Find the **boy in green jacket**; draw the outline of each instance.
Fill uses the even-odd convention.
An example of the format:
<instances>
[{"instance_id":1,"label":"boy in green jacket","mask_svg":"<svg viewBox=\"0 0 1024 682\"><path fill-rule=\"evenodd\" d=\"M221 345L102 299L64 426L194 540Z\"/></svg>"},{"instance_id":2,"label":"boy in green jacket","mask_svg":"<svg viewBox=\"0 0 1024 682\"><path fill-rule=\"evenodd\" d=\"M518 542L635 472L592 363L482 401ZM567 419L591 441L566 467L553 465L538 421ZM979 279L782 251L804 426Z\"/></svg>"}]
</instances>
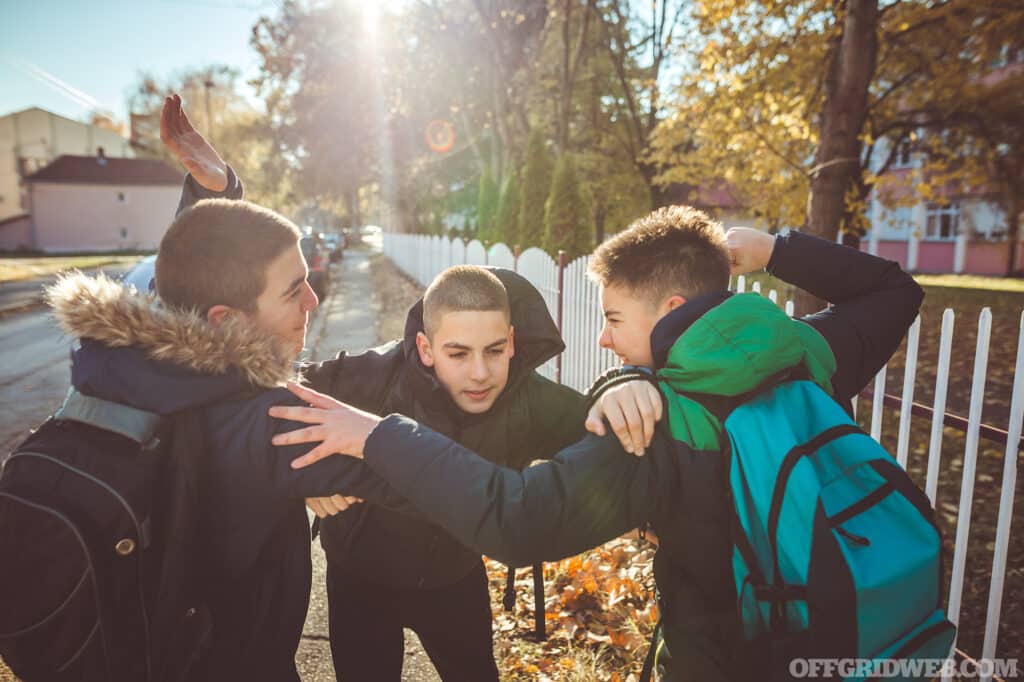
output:
<instances>
[{"instance_id":1,"label":"boy in green jacket","mask_svg":"<svg viewBox=\"0 0 1024 682\"><path fill-rule=\"evenodd\" d=\"M719 225L694 208L676 206L657 210L598 247L590 271L600 285L605 325L599 341L628 364L645 368L665 399L668 411L644 457L627 456L613 438L589 436L547 461L520 472L500 468L427 428L395 414L383 420L297 387L294 392L314 407L276 407L271 414L317 425L275 438L277 444L324 441L314 452L292 464L300 467L332 451L362 458L428 517L466 544L503 560L518 563L569 556L602 543L637 525L649 523L661 540L654 564L665 643L673 658L670 680L740 680L768 678L764 659L743 642L731 569L730 500L720 421L706 407L746 393L783 370L798 368L846 406L889 358L917 314L923 294L915 282L894 263L799 233L779 237L735 227L726 236ZM756 294L733 294L727 290L729 275L764 269L833 303L832 307L797 320L789 319L776 305ZM596 389L623 390L612 375Z\"/></svg>"}]
</instances>

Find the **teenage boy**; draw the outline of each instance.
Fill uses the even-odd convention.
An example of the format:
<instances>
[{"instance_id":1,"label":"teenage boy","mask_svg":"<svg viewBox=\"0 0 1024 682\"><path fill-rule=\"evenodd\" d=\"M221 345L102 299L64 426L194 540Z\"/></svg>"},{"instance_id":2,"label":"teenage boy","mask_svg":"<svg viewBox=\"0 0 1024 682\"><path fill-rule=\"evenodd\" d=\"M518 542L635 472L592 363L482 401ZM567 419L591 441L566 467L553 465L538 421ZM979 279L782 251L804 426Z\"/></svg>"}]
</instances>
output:
<instances>
[{"instance_id":1,"label":"teenage boy","mask_svg":"<svg viewBox=\"0 0 1024 682\"><path fill-rule=\"evenodd\" d=\"M340 354L331 360L304 368L304 381L315 389L378 414L401 413L425 423L498 464L519 469L578 440L584 433L584 396L546 379L535 370L565 348L541 294L525 279L509 270L458 266L442 272L408 313L404 338L357 355ZM327 575L332 656L337 674L343 680L399 681L402 673L405 626L415 631L443 680L498 680L492 645L492 620L485 568L479 553L469 549L434 524L368 502L322 523L321 540L328 559ZM206 196L242 197L241 181L190 124L176 95L166 101L161 125L163 141L190 171L184 186L181 207ZM331 498L307 501L320 516L337 510ZM636 407L610 404L616 419ZM624 440L631 435L620 425Z\"/></svg>"},{"instance_id":2,"label":"teenage boy","mask_svg":"<svg viewBox=\"0 0 1024 682\"><path fill-rule=\"evenodd\" d=\"M64 279L48 292L62 328L82 341L72 358L72 385L80 393L164 416L187 410L198 411L202 421L202 469L198 475L198 537L192 538L205 607L187 616L196 624L209 616L210 631L188 680L299 680L294 661L307 611L311 578L310 535L303 499L347 490L368 494L385 488L369 470L326 465L299 472L290 468L268 441L281 424L267 416L267 408L291 397L281 386L294 375L293 364L304 345L308 314L318 303L308 283L297 227L277 214L245 202L210 199L182 213L164 234L156 264L156 286L161 306L114 281L77 274Z\"/></svg>"},{"instance_id":3,"label":"teenage boy","mask_svg":"<svg viewBox=\"0 0 1024 682\"><path fill-rule=\"evenodd\" d=\"M661 540L654 564L665 642L673 660L671 680L741 680L767 678L763 657L743 645L732 578L727 459L721 455L722 425L702 404L726 401L753 389L778 372L797 366L844 405L849 402L890 356L916 315L923 292L896 264L800 233L777 237L742 228L730 229L728 246L720 226L695 209L677 206L657 210L598 247L590 271L600 285L605 324L599 341L627 364L653 369L667 405L667 419L661 422L645 457L626 456L614 439L589 436L545 462L518 473L485 461L449 439L397 414L381 419L294 386L293 391L314 407L277 407L273 414L318 425L274 438L280 444L324 441L311 456L292 464L298 467L331 451L361 457L425 514L465 543L502 560L520 564L568 556L601 543L637 525L649 523ZM792 321L767 299L755 294L733 295L726 289L731 269L735 273L764 269L833 303L832 308Z\"/></svg>"},{"instance_id":4,"label":"teenage boy","mask_svg":"<svg viewBox=\"0 0 1024 682\"><path fill-rule=\"evenodd\" d=\"M584 402L582 395L541 377L535 370L564 347L541 295L525 280L509 271L459 265L442 272L408 313L405 338L359 355L340 357L306 371L307 383L379 414L401 413L428 424L498 464L520 470L534 458L546 458L583 436ZM493 654L491 613L486 571L481 556L432 523L366 502L324 522L321 541L326 552L331 644L335 668L340 680L400 680L406 627L415 631L443 680L498 680Z\"/></svg>"}]
</instances>

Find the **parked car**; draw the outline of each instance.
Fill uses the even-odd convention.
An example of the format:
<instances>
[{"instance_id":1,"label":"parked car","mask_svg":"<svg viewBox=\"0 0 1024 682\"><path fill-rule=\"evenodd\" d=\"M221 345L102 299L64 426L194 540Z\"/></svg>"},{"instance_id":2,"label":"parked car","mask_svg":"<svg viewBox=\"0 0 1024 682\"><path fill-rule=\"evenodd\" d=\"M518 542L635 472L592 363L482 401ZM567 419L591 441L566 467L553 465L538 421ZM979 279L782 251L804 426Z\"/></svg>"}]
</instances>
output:
<instances>
[{"instance_id":1,"label":"parked car","mask_svg":"<svg viewBox=\"0 0 1024 682\"><path fill-rule=\"evenodd\" d=\"M346 236L341 233L328 233L323 236L323 242L329 254L330 262L336 262L341 259L345 248L348 246Z\"/></svg>"},{"instance_id":2,"label":"parked car","mask_svg":"<svg viewBox=\"0 0 1024 682\"><path fill-rule=\"evenodd\" d=\"M127 285L132 286L141 293L151 293L155 294L155 269L156 255L152 255L144 258L123 276L122 281Z\"/></svg>"},{"instance_id":3,"label":"parked car","mask_svg":"<svg viewBox=\"0 0 1024 682\"><path fill-rule=\"evenodd\" d=\"M311 235L302 237L300 241L300 247L309 269L309 283L319 299L325 298L329 284L329 272L327 260L325 257L326 251L318 236Z\"/></svg>"}]
</instances>

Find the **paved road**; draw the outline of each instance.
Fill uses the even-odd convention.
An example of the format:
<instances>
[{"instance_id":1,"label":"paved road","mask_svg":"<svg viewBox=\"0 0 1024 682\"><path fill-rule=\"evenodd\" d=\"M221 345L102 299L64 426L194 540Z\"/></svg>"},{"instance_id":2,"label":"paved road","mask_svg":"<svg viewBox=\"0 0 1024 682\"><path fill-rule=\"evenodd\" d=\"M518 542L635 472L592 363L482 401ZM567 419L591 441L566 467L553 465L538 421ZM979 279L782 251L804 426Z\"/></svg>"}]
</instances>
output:
<instances>
[{"instance_id":1,"label":"paved road","mask_svg":"<svg viewBox=\"0 0 1024 682\"><path fill-rule=\"evenodd\" d=\"M69 381L69 363L70 339L64 337L47 311L39 310L0 318L0 457L5 456L24 436L27 429L37 424L57 406L65 395Z\"/></svg>"},{"instance_id":2,"label":"paved road","mask_svg":"<svg viewBox=\"0 0 1024 682\"><path fill-rule=\"evenodd\" d=\"M0 283L0 313L42 302L42 290L45 285L53 283L55 276ZM94 270L86 270L90 272L102 271L113 277L117 277L128 271L133 266L117 265L104 267Z\"/></svg>"},{"instance_id":3,"label":"paved road","mask_svg":"<svg viewBox=\"0 0 1024 682\"><path fill-rule=\"evenodd\" d=\"M0 317L0 461L24 438L27 429L39 423L59 405L68 388L70 339L64 337L46 310L38 310ZM357 351L377 344L376 327L379 305L369 268L369 252L361 250L347 251L342 262L334 267L331 290L311 321L308 338L310 359L325 360L341 349ZM318 544L313 547L314 575L310 606L297 661L302 678L308 682L326 682L335 678L329 650L324 556ZM439 678L414 634L407 631L405 665L402 679L409 682L439 682ZM0 680L5 673L0 665Z\"/></svg>"}]
</instances>

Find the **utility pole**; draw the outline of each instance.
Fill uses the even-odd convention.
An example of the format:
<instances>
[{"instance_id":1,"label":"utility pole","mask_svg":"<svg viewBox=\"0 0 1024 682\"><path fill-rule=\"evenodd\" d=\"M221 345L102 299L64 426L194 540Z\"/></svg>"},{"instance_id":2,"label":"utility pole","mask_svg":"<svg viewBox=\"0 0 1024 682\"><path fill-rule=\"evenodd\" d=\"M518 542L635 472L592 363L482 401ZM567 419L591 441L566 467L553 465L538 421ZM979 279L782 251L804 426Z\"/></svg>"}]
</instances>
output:
<instances>
[{"instance_id":1,"label":"utility pole","mask_svg":"<svg viewBox=\"0 0 1024 682\"><path fill-rule=\"evenodd\" d=\"M214 128L211 110L210 92L215 84L211 77L207 77L203 84L205 89L205 102L207 125L207 135L211 145L215 145L214 138Z\"/></svg>"}]
</instances>

